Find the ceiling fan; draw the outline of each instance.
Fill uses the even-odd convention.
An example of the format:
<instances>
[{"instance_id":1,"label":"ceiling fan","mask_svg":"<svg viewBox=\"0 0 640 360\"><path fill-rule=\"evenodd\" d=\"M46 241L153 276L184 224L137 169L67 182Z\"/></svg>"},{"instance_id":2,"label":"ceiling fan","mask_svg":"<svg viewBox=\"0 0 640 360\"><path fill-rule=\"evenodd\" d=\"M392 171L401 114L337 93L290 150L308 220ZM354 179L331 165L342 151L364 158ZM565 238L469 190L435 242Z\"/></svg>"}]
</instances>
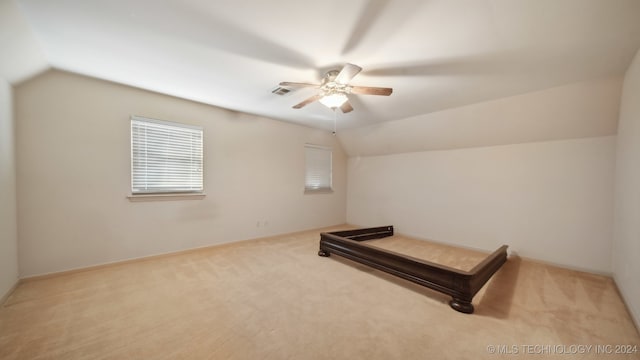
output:
<instances>
[{"instance_id":1,"label":"ceiling fan","mask_svg":"<svg viewBox=\"0 0 640 360\"><path fill-rule=\"evenodd\" d=\"M319 93L293 106L294 109L299 109L313 102L318 101L324 105L332 109L340 108L343 113L353 112L353 108L349 101L348 94L373 95L378 95L389 96L393 90L392 88L353 86L349 85L349 81L353 79L363 68L353 64L347 63L340 71L336 70L327 71L320 85L315 84L292 82L281 82L279 85L283 87L310 87L319 88Z\"/></svg>"}]
</instances>

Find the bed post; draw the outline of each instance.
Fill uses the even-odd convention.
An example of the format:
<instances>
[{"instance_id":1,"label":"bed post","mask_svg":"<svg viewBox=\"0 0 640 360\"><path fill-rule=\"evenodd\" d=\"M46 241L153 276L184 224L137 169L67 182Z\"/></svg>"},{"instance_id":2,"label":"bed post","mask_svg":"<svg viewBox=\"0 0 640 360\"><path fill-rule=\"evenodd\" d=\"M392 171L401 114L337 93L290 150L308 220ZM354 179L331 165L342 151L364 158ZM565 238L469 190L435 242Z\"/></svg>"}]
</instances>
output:
<instances>
[{"instance_id":1,"label":"bed post","mask_svg":"<svg viewBox=\"0 0 640 360\"><path fill-rule=\"evenodd\" d=\"M473 305L470 300L465 300L458 297L453 297L451 301L449 303L451 307L455 310L463 313L470 314L474 312L474 308Z\"/></svg>"}]
</instances>

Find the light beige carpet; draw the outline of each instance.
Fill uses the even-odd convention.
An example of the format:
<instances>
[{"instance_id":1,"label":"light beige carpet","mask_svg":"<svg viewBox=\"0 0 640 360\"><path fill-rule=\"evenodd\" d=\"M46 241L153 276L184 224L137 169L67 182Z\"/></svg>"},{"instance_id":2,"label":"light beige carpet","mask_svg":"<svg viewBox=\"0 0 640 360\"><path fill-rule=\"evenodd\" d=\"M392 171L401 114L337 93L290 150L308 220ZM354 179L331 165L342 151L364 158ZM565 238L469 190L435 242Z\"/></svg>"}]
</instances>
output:
<instances>
[{"instance_id":1,"label":"light beige carpet","mask_svg":"<svg viewBox=\"0 0 640 360\"><path fill-rule=\"evenodd\" d=\"M21 283L0 309L0 359L496 359L500 358L537 359L639 359L640 353L623 355L609 354L607 345L640 345L640 338L610 278L561 269L512 257L474 299L475 313L470 316L456 312L447 305L448 297L333 255L329 259L317 256L319 237L317 230L303 233L245 242ZM396 236L370 243L463 269L474 265L484 254Z\"/></svg>"}]
</instances>

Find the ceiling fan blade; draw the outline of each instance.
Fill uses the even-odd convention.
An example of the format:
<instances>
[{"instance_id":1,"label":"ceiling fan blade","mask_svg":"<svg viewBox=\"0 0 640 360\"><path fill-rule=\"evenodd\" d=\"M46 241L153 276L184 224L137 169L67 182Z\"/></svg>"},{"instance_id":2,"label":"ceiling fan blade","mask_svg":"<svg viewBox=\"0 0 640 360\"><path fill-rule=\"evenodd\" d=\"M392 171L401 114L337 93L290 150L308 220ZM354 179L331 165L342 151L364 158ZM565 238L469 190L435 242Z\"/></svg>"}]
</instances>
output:
<instances>
[{"instance_id":1,"label":"ceiling fan blade","mask_svg":"<svg viewBox=\"0 0 640 360\"><path fill-rule=\"evenodd\" d=\"M351 89L351 93L355 94L370 95L376 95L389 96L393 92L392 88L369 87L354 86Z\"/></svg>"},{"instance_id":2,"label":"ceiling fan blade","mask_svg":"<svg viewBox=\"0 0 640 360\"><path fill-rule=\"evenodd\" d=\"M315 95L305 100L298 104L293 106L294 109L299 109L305 106L322 98L322 95L318 94Z\"/></svg>"},{"instance_id":3,"label":"ceiling fan blade","mask_svg":"<svg viewBox=\"0 0 640 360\"><path fill-rule=\"evenodd\" d=\"M321 85L305 83L291 82L282 82L278 85L282 86L297 87L318 87Z\"/></svg>"},{"instance_id":4,"label":"ceiling fan blade","mask_svg":"<svg viewBox=\"0 0 640 360\"><path fill-rule=\"evenodd\" d=\"M359 73L362 69L362 68L358 66L353 64L347 63L336 77L335 80L336 83L345 85Z\"/></svg>"},{"instance_id":5,"label":"ceiling fan blade","mask_svg":"<svg viewBox=\"0 0 640 360\"><path fill-rule=\"evenodd\" d=\"M352 111L354 110L352 106L349 101L346 101L340 108L343 113L347 113Z\"/></svg>"}]
</instances>

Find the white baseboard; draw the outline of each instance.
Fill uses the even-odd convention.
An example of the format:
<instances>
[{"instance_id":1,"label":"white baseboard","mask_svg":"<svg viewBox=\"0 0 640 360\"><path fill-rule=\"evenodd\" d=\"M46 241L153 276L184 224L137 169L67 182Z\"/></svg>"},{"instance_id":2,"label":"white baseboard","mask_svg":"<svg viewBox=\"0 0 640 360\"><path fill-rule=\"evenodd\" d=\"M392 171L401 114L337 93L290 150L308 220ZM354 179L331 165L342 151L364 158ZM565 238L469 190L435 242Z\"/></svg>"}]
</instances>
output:
<instances>
[{"instance_id":1,"label":"white baseboard","mask_svg":"<svg viewBox=\"0 0 640 360\"><path fill-rule=\"evenodd\" d=\"M15 289L16 289L20 282L20 279L16 279L16 280L12 287L4 294L0 297L0 306L3 306L6 301L11 295Z\"/></svg>"},{"instance_id":2,"label":"white baseboard","mask_svg":"<svg viewBox=\"0 0 640 360\"><path fill-rule=\"evenodd\" d=\"M614 273L613 279L614 283L621 298L626 307L628 312L638 331L640 334L640 314L636 313L634 308L631 307L629 302L627 301L627 297L624 291L624 289L619 286L619 283L616 278Z\"/></svg>"}]
</instances>

